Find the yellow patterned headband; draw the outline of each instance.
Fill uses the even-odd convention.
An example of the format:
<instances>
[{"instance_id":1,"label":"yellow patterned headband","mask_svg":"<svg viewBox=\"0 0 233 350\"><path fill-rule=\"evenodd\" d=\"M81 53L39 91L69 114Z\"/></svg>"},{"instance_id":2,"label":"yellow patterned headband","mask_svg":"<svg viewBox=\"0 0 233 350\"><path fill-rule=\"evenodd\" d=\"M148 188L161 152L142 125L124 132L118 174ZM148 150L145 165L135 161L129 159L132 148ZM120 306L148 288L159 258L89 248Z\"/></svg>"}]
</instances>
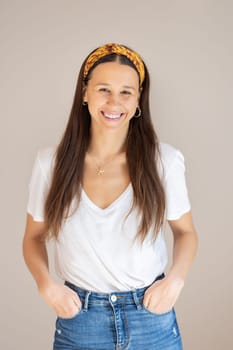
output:
<instances>
[{"instance_id":1,"label":"yellow patterned headband","mask_svg":"<svg viewBox=\"0 0 233 350\"><path fill-rule=\"evenodd\" d=\"M121 45L113 43L111 43L100 47L95 50L87 59L84 69L84 79L86 78L90 70L96 62L100 60L102 58L113 53L125 56L133 63L137 70L139 74L140 80L140 86L141 86L144 80L145 76L145 72L144 65L141 58L140 57L137 53Z\"/></svg>"}]
</instances>

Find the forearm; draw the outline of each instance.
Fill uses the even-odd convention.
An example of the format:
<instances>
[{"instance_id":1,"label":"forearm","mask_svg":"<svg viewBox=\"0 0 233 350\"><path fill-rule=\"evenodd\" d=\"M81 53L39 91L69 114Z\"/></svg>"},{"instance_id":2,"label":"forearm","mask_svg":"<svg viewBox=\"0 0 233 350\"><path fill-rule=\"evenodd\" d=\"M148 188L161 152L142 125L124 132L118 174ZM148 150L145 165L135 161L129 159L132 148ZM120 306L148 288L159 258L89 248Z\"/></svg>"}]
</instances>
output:
<instances>
[{"instance_id":1,"label":"forearm","mask_svg":"<svg viewBox=\"0 0 233 350\"><path fill-rule=\"evenodd\" d=\"M176 278L180 279L184 281L187 275L196 254L198 242L196 233L194 230L189 232L185 232L174 235L173 256L173 260L172 265L168 274L169 277Z\"/></svg>"},{"instance_id":2,"label":"forearm","mask_svg":"<svg viewBox=\"0 0 233 350\"><path fill-rule=\"evenodd\" d=\"M40 241L42 240L30 238L25 237L23 243L23 253L25 262L33 276L37 284L38 288L39 289L50 282L49 267L48 256L45 242Z\"/></svg>"},{"instance_id":3,"label":"forearm","mask_svg":"<svg viewBox=\"0 0 233 350\"><path fill-rule=\"evenodd\" d=\"M48 255L47 253L46 244L39 239L28 238L24 238L23 245L23 252L25 261L37 284L40 294L51 308L61 317L69 318L74 316L79 311L81 307L81 303L77 293L73 291L69 288L63 285L57 284L50 278L49 271Z\"/></svg>"},{"instance_id":4,"label":"forearm","mask_svg":"<svg viewBox=\"0 0 233 350\"><path fill-rule=\"evenodd\" d=\"M195 231L193 230L188 231L175 228L174 226L177 226L177 223L172 223L173 229L174 240L173 257L173 262L170 270L164 279L157 281L148 288L145 294L143 304L149 309L155 312L160 313L166 312L172 308L175 304L184 285L184 281L192 263L196 253L197 247L197 236Z\"/></svg>"}]
</instances>

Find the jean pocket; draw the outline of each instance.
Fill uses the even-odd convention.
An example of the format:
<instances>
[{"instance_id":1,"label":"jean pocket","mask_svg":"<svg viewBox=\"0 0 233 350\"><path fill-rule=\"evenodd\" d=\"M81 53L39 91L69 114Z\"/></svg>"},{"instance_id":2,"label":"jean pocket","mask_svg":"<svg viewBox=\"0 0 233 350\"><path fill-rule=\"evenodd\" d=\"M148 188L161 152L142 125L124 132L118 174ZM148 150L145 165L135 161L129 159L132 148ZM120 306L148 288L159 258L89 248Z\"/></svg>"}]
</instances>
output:
<instances>
[{"instance_id":1,"label":"jean pocket","mask_svg":"<svg viewBox=\"0 0 233 350\"><path fill-rule=\"evenodd\" d=\"M157 313L149 309L142 304L142 306L143 310L149 314L160 317L165 316L167 316L171 314L172 312L173 314L174 308L172 308L169 310L165 312L161 313Z\"/></svg>"},{"instance_id":2,"label":"jean pocket","mask_svg":"<svg viewBox=\"0 0 233 350\"><path fill-rule=\"evenodd\" d=\"M76 319L78 317L79 317L83 310L81 307L76 314L74 316L70 317L63 317L57 316L58 319L66 321L70 321Z\"/></svg>"}]
</instances>

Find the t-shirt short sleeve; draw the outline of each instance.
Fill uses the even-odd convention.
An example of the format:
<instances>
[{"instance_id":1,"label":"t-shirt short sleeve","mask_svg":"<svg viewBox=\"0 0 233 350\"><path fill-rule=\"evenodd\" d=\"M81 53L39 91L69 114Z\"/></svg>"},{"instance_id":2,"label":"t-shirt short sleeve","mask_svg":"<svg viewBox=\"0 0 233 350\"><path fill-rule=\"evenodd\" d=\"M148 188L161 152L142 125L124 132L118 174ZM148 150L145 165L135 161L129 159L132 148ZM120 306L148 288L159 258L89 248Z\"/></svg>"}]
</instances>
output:
<instances>
[{"instance_id":1,"label":"t-shirt short sleeve","mask_svg":"<svg viewBox=\"0 0 233 350\"><path fill-rule=\"evenodd\" d=\"M181 151L176 149L170 146L165 147L167 154L164 167L165 171L164 185L166 201L166 220L176 220L180 218L184 214L191 210L191 206L188 193L185 174L185 164L184 157Z\"/></svg>"},{"instance_id":2,"label":"t-shirt short sleeve","mask_svg":"<svg viewBox=\"0 0 233 350\"><path fill-rule=\"evenodd\" d=\"M29 188L27 208L27 212L32 215L34 221L44 222L44 206L46 198L48 193L50 180L51 176L51 166L52 154L51 149L44 150L38 151L37 155L35 159L29 183Z\"/></svg>"}]
</instances>

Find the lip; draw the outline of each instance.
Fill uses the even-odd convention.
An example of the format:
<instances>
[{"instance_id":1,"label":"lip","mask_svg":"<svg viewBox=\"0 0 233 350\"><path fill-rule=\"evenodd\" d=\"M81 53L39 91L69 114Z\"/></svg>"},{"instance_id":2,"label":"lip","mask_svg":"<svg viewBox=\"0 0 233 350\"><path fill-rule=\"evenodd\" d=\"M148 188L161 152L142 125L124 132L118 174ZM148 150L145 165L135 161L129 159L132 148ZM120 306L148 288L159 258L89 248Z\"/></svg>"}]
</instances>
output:
<instances>
[{"instance_id":1,"label":"lip","mask_svg":"<svg viewBox=\"0 0 233 350\"><path fill-rule=\"evenodd\" d=\"M121 120L125 113L108 112L101 111L101 113L105 120L111 121L115 122L113 121L117 121Z\"/></svg>"}]
</instances>

